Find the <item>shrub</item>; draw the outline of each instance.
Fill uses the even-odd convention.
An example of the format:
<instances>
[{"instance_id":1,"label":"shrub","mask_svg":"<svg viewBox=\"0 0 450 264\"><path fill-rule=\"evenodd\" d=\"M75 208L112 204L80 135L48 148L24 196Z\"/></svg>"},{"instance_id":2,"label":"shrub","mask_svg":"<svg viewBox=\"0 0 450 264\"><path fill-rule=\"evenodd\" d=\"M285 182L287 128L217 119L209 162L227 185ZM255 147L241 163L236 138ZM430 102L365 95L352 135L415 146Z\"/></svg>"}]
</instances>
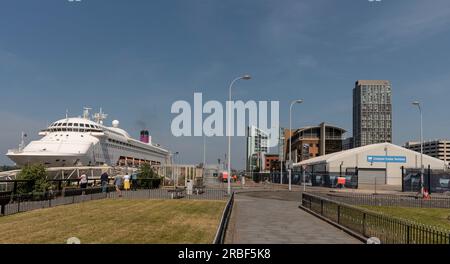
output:
<instances>
[{"instance_id":1,"label":"shrub","mask_svg":"<svg viewBox=\"0 0 450 264\"><path fill-rule=\"evenodd\" d=\"M47 179L47 173L46 169L43 165L39 164L33 165L27 165L21 169L17 177L18 180L27 180L30 182L22 182L18 183L17 192L20 194L35 192L45 192L51 186Z\"/></svg>"},{"instance_id":2,"label":"shrub","mask_svg":"<svg viewBox=\"0 0 450 264\"><path fill-rule=\"evenodd\" d=\"M138 176L139 184L141 187L148 188L158 188L161 182L161 179L158 174L154 172L154 171L150 165L145 163L140 166Z\"/></svg>"}]
</instances>

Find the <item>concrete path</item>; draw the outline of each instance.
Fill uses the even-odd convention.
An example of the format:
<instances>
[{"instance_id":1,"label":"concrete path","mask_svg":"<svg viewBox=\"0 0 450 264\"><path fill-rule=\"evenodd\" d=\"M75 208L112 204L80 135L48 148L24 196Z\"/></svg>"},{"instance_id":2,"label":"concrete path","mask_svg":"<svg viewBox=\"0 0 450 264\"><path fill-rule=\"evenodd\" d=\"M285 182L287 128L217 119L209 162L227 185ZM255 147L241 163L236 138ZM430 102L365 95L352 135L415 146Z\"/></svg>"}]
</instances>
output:
<instances>
[{"instance_id":1,"label":"concrete path","mask_svg":"<svg viewBox=\"0 0 450 264\"><path fill-rule=\"evenodd\" d=\"M285 243L312 244L338 244L361 243L360 241L342 231L298 208L300 192L272 191L261 191L259 192L238 193L235 197L235 202L229 227L229 231L226 238L226 243L243 244L254 244L258 243L277 244Z\"/></svg>"}]
</instances>

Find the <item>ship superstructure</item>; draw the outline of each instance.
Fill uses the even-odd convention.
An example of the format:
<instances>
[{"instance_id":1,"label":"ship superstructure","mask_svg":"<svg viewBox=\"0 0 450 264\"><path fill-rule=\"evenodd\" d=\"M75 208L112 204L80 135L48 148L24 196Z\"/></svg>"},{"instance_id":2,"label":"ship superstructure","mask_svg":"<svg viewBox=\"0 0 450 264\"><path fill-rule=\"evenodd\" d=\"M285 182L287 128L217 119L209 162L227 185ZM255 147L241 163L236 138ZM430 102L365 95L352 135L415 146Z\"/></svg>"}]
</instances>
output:
<instances>
[{"instance_id":1,"label":"ship superstructure","mask_svg":"<svg viewBox=\"0 0 450 264\"><path fill-rule=\"evenodd\" d=\"M104 165L117 166L136 166L145 162L154 165L160 165L169 163L169 151L151 142L148 131L141 131L141 140L137 140L131 137L126 131L119 127L119 120L114 120L111 127L105 126L102 121L108 116L101 111L93 115L93 119L89 118L89 108L85 108L82 117L67 117L53 123L45 129L39 132L39 135L44 136L40 140L32 141L24 147L23 140L19 149L9 150L6 155L19 166L38 163L51 167Z\"/></svg>"}]
</instances>

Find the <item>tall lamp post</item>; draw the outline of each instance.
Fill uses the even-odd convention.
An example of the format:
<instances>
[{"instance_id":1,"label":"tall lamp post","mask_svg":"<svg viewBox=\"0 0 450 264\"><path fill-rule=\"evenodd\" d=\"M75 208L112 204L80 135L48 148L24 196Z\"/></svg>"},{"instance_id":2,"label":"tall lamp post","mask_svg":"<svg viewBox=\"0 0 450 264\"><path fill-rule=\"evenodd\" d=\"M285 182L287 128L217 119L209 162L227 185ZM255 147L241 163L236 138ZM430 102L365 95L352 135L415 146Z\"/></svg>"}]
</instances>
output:
<instances>
[{"instance_id":1,"label":"tall lamp post","mask_svg":"<svg viewBox=\"0 0 450 264\"><path fill-rule=\"evenodd\" d=\"M228 174L227 179L227 183L228 195L231 195L231 179L230 181L231 175L231 113L232 115L231 108L231 91L233 86L236 81L241 80L250 80L252 76L248 75L244 75L235 79L230 83L229 90L229 99L228 103L229 103L227 119L228 140L228 163L227 170Z\"/></svg>"},{"instance_id":2,"label":"tall lamp post","mask_svg":"<svg viewBox=\"0 0 450 264\"><path fill-rule=\"evenodd\" d=\"M418 107L420 114L420 135L421 153L421 191L422 197L424 194L424 174L423 155L423 116L421 104L419 101L414 101L412 104Z\"/></svg>"},{"instance_id":3,"label":"tall lamp post","mask_svg":"<svg viewBox=\"0 0 450 264\"><path fill-rule=\"evenodd\" d=\"M175 179L175 171L174 173L175 167L174 168L175 159L175 155L177 155L180 153L178 152L174 152L174 154L173 152L171 156L172 158L172 176L174 183L174 189L178 183L178 175L176 176L177 178L176 182Z\"/></svg>"},{"instance_id":4,"label":"tall lamp post","mask_svg":"<svg viewBox=\"0 0 450 264\"><path fill-rule=\"evenodd\" d=\"M280 186L282 182L283 172L283 166L284 152L285 154L284 149L285 149L284 145L283 146L283 147L280 151L280 153L282 153L279 158L280 158ZM282 129L280 134L281 136L282 141L283 139L283 144L284 144L284 129ZM281 143L280 141L279 145Z\"/></svg>"},{"instance_id":5,"label":"tall lamp post","mask_svg":"<svg viewBox=\"0 0 450 264\"><path fill-rule=\"evenodd\" d=\"M302 99L298 99L291 102L290 106L289 117L290 135L289 142L289 173L288 177L289 185L289 191L291 191L291 184L292 164L293 166L292 157L292 135L293 137L292 130L292 111L293 105L299 103L299 104L304 102L303 101Z\"/></svg>"},{"instance_id":6,"label":"tall lamp post","mask_svg":"<svg viewBox=\"0 0 450 264\"><path fill-rule=\"evenodd\" d=\"M206 138L204 134L203 136L203 164L202 177L202 181L203 181L202 185L205 185L206 165Z\"/></svg>"}]
</instances>

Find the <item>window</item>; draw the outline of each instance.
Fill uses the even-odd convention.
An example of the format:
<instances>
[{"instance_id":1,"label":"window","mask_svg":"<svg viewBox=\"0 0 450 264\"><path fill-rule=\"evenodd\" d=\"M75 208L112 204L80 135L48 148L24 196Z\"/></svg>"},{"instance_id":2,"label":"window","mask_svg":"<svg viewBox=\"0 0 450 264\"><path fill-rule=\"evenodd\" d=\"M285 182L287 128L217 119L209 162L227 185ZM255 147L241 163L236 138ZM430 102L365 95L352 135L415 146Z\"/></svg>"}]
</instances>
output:
<instances>
[{"instance_id":1,"label":"window","mask_svg":"<svg viewBox=\"0 0 450 264\"><path fill-rule=\"evenodd\" d=\"M80 127L84 127L84 124L82 123L80 123Z\"/></svg>"},{"instance_id":2,"label":"window","mask_svg":"<svg viewBox=\"0 0 450 264\"><path fill-rule=\"evenodd\" d=\"M68 123L68 126L72 126L73 123Z\"/></svg>"},{"instance_id":3,"label":"window","mask_svg":"<svg viewBox=\"0 0 450 264\"><path fill-rule=\"evenodd\" d=\"M67 126L67 123L63 123L62 126Z\"/></svg>"},{"instance_id":4,"label":"window","mask_svg":"<svg viewBox=\"0 0 450 264\"><path fill-rule=\"evenodd\" d=\"M80 125L78 123L74 123L74 126L78 127Z\"/></svg>"}]
</instances>

